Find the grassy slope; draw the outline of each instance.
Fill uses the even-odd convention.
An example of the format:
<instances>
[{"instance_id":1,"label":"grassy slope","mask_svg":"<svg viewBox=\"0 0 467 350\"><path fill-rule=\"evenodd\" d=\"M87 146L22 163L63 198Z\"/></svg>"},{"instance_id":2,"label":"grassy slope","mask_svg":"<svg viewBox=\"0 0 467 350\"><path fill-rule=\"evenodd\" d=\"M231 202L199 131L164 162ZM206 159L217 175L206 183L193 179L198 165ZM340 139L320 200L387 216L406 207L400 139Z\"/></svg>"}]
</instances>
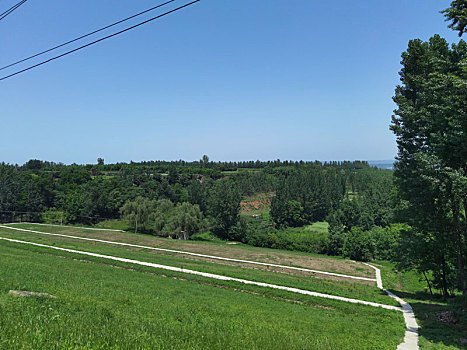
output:
<instances>
[{"instance_id":1,"label":"grassy slope","mask_svg":"<svg viewBox=\"0 0 467 350\"><path fill-rule=\"evenodd\" d=\"M185 349L267 349L394 349L403 336L404 328L400 313L368 307L330 301L325 308L290 302L269 297L238 292L227 286L220 288L141 272L115 268L98 262L87 263L62 258L12 243L0 241L0 330L0 348L29 349L109 349L160 349L164 348ZM55 295L58 299L26 298L8 295L9 289L16 289L45 292Z\"/></svg>"},{"instance_id":2,"label":"grassy slope","mask_svg":"<svg viewBox=\"0 0 467 350\"><path fill-rule=\"evenodd\" d=\"M46 236L2 229L0 228L1 236L51 245L55 245L66 248L81 250L115 256L179 267L234 277L281 285L294 287L323 293L376 302L389 305L398 305L398 303L374 286L370 286L359 283L340 281L332 281L304 276L273 272L227 265L197 260L180 255L155 254L151 251L143 250L123 249L118 246L82 241L71 239ZM62 252L48 250L48 254L62 254Z\"/></svg>"},{"instance_id":3,"label":"grassy slope","mask_svg":"<svg viewBox=\"0 0 467 350\"><path fill-rule=\"evenodd\" d=\"M24 223L14 225L14 227L53 233L60 233L85 237L91 237L106 240L118 241L135 244L146 245L163 248L189 251L204 254L258 261L295 266L300 266L308 268L365 277L374 278L374 270L360 263L355 263L340 257L333 257L311 253L265 248L261 248L234 242L218 241L188 241L164 238L145 234L137 234L126 232L93 231L65 226L61 227L53 226L44 226Z\"/></svg>"},{"instance_id":4,"label":"grassy slope","mask_svg":"<svg viewBox=\"0 0 467 350\"><path fill-rule=\"evenodd\" d=\"M461 297L445 300L440 295L432 297L424 291L426 284L415 272L396 273L392 263L383 262L379 264L382 270L382 277L386 288L391 290L396 294L411 304L417 317L417 321L420 327L420 348L433 350L460 349L467 349L467 343L462 343L461 339L467 342L467 298L462 299ZM438 318L439 314L447 311L453 312L458 320L457 324L452 324L440 322Z\"/></svg>"}]
</instances>

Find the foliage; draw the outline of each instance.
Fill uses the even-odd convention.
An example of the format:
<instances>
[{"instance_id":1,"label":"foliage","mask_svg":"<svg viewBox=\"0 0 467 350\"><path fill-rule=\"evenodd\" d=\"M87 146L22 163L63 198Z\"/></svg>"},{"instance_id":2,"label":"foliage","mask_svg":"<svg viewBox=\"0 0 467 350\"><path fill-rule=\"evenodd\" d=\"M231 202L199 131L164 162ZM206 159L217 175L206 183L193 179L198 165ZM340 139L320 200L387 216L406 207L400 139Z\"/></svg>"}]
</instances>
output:
<instances>
[{"instance_id":1,"label":"foliage","mask_svg":"<svg viewBox=\"0 0 467 350\"><path fill-rule=\"evenodd\" d=\"M239 218L241 195L235 183L228 179L223 179L215 183L208 199L208 211L213 220L213 225L212 230L215 235L223 239L228 239L232 236L237 236L237 232L232 231L237 224Z\"/></svg>"},{"instance_id":2,"label":"foliage","mask_svg":"<svg viewBox=\"0 0 467 350\"><path fill-rule=\"evenodd\" d=\"M133 201L127 201L120 210L123 218L128 221L129 225L135 227L135 233L139 230L149 232L153 224L153 220L157 215L158 211L156 210L162 208L168 210L172 209L172 203L168 201L168 205L164 202L159 202L147 199L142 197L138 197Z\"/></svg>"},{"instance_id":3,"label":"foliage","mask_svg":"<svg viewBox=\"0 0 467 350\"><path fill-rule=\"evenodd\" d=\"M42 214L42 219L44 223L55 224L63 224L64 219L63 212L58 210L54 208L50 208Z\"/></svg>"},{"instance_id":4,"label":"foliage","mask_svg":"<svg viewBox=\"0 0 467 350\"><path fill-rule=\"evenodd\" d=\"M323 253L327 251L328 237L327 232L319 231L312 231L306 228L288 228L279 230L275 228L271 222L265 221L249 221L245 237L243 242L254 246L264 247L276 249L281 249L299 251L311 253Z\"/></svg>"},{"instance_id":5,"label":"foliage","mask_svg":"<svg viewBox=\"0 0 467 350\"><path fill-rule=\"evenodd\" d=\"M127 201L121 210L122 216L130 225L135 227L135 232L139 231L183 239L189 239L190 235L194 234L206 229L207 223L198 205L193 205L187 202L179 203L175 206L172 202L166 199L156 200L150 200L142 197L138 197L133 201Z\"/></svg>"},{"instance_id":6,"label":"foliage","mask_svg":"<svg viewBox=\"0 0 467 350\"><path fill-rule=\"evenodd\" d=\"M446 18L446 21L451 21L448 27L454 30L459 31L459 36L462 36L467 30L467 0L455 0L451 2L450 7L442 11Z\"/></svg>"},{"instance_id":7,"label":"foliage","mask_svg":"<svg viewBox=\"0 0 467 350\"><path fill-rule=\"evenodd\" d=\"M384 228L375 225L371 230L364 231L361 227L353 227L350 232L343 235L342 254L354 260L364 261L379 260L392 260L397 254L397 245L401 229L405 229L404 225L397 224Z\"/></svg>"},{"instance_id":8,"label":"foliage","mask_svg":"<svg viewBox=\"0 0 467 350\"><path fill-rule=\"evenodd\" d=\"M393 220L393 210L394 206L393 193L393 182L392 171L371 169L362 171L358 174L353 176L353 190L358 189L358 192L352 192L352 194L347 194L346 198L341 201L335 209L331 210L327 220L335 225L341 226L345 232L349 232L353 227L358 226L366 230L370 230L373 226L387 227Z\"/></svg>"},{"instance_id":9,"label":"foliage","mask_svg":"<svg viewBox=\"0 0 467 350\"><path fill-rule=\"evenodd\" d=\"M323 221L329 213L332 208L335 208L343 196L345 188L343 175L337 169L329 168L306 168L302 169L295 169L281 178L276 191L276 195L271 202L271 217L278 226L290 226L295 227L318 221Z\"/></svg>"},{"instance_id":10,"label":"foliage","mask_svg":"<svg viewBox=\"0 0 467 350\"><path fill-rule=\"evenodd\" d=\"M408 240L408 248L411 253L405 255L409 260L406 265L418 266L423 264L433 269L433 276L438 276L446 296L453 286L467 292L465 263L466 253L467 230L465 213L467 193L467 71L467 44L462 40L450 48L447 41L438 36L433 36L428 43L417 40L410 41L408 49L403 55L401 77L402 85L397 87L394 100L398 106L391 127L396 136L399 150L395 173L400 201L399 208L399 217L412 226L417 233L410 236ZM457 281L450 280L451 271L456 265ZM422 264L418 259L423 259Z\"/></svg>"},{"instance_id":11,"label":"foliage","mask_svg":"<svg viewBox=\"0 0 467 350\"><path fill-rule=\"evenodd\" d=\"M336 237L332 228L329 237L327 226L317 230L307 225L331 211L330 222L351 219L366 230L377 224L386 225L391 215L393 202L389 200L392 186L391 172L372 169L364 162L295 162L287 161L231 163L220 162L215 163L205 158L199 162L155 162L104 164L68 165L32 160L19 167L5 164L0 165L0 179L4 185L0 192L0 210L20 211L35 210L44 222L57 222L56 212L62 212L61 222L66 223L103 226L99 222L116 223L115 228L132 230L157 235L187 238L202 232L222 238L257 245L313 252L327 252L333 254L341 254L345 233L340 237L335 252L331 247ZM269 223L270 198L275 195L272 212L276 224ZM0 217L4 222L13 220L19 216L8 213ZM243 207L250 215L244 212L241 219L239 213L239 202L243 197ZM355 215L346 209L355 205L358 209ZM262 214L252 222L251 214ZM250 166L232 170L231 166ZM255 210L256 206L261 200L261 209ZM346 230L350 230L350 224L345 224Z\"/></svg>"},{"instance_id":12,"label":"foliage","mask_svg":"<svg viewBox=\"0 0 467 350\"><path fill-rule=\"evenodd\" d=\"M350 232L347 233L344 243L343 248L343 255L350 258L350 259L362 261L369 261L373 259L373 255L375 248L375 244L372 236L369 231L364 231L358 227L353 227Z\"/></svg>"},{"instance_id":13,"label":"foliage","mask_svg":"<svg viewBox=\"0 0 467 350\"><path fill-rule=\"evenodd\" d=\"M193 205L187 202L177 204L175 208L164 212L160 211L160 217L165 226L159 232L171 237L175 232L175 238L189 239L191 235L206 229L206 222L198 205Z\"/></svg>"}]
</instances>

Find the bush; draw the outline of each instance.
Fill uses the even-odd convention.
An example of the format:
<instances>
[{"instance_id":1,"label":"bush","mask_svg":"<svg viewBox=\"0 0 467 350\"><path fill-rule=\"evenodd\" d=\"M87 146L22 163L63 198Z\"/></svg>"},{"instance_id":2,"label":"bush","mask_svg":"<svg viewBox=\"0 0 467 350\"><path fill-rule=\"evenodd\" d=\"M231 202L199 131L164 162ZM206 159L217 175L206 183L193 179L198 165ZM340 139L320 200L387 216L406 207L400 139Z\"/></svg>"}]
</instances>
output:
<instances>
[{"instance_id":1,"label":"bush","mask_svg":"<svg viewBox=\"0 0 467 350\"><path fill-rule=\"evenodd\" d=\"M203 233L198 233L191 236L190 235L190 240L201 241L211 241L218 240L218 238L211 233L209 232L201 232Z\"/></svg>"},{"instance_id":2,"label":"bush","mask_svg":"<svg viewBox=\"0 0 467 350\"><path fill-rule=\"evenodd\" d=\"M65 223L65 216L63 212L58 210L54 208L50 208L50 209L43 213L42 216L42 220L44 223L51 224L61 224Z\"/></svg>"},{"instance_id":3,"label":"bush","mask_svg":"<svg viewBox=\"0 0 467 350\"><path fill-rule=\"evenodd\" d=\"M265 222L253 222L248 225L248 227L244 242L251 245L270 248L300 251L312 253L322 253L326 252L328 235L325 233L312 232L308 231L304 228L290 228L279 230L275 229L271 223Z\"/></svg>"},{"instance_id":4,"label":"bush","mask_svg":"<svg viewBox=\"0 0 467 350\"><path fill-rule=\"evenodd\" d=\"M343 250L343 255L350 258L350 259L362 261L369 261L373 259L375 250L375 244L372 236L370 231L364 231L359 227L353 227L349 233L347 233L344 243Z\"/></svg>"}]
</instances>

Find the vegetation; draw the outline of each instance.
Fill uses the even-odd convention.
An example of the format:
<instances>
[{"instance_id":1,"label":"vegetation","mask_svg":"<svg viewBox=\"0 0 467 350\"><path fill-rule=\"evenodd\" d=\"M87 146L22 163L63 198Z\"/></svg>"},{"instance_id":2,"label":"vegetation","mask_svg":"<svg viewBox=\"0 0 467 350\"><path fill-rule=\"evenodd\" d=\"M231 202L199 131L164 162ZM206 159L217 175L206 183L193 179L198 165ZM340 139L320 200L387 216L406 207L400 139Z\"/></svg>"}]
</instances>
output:
<instances>
[{"instance_id":1,"label":"vegetation","mask_svg":"<svg viewBox=\"0 0 467 350\"><path fill-rule=\"evenodd\" d=\"M399 268L418 268L415 264L416 255L409 249L412 235L418 235L420 231L398 223L405 221L400 209L405 205L393 181L393 171L372 168L365 162L273 162L215 163L205 159L199 162L148 162L124 164L106 164L101 160L95 165L68 165L32 160L21 166L0 164L0 181L3 185L0 197L0 219L4 222L26 220L59 224L90 225L128 230L166 237L203 240L220 239L237 241L254 246L342 256L365 261L376 259L400 260L406 256L412 256L412 262L400 262ZM436 274L427 273L428 280L433 289L441 288ZM423 263L424 270L419 273L430 271L434 267ZM324 222L319 230L317 222Z\"/></svg>"},{"instance_id":2,"label":"vegetation","mask_svg":"<svg viewBox=\"0 0 467 350\"><path fill-rule=\"evenodd\" d=\"M451 2L451 6L443 11L442 12L445 16L447 21L451 21L448 27L454 30L459 31L459 36L462 36L467 30L467 0L455 0Z\"/></svg>"},{"instance_id":3,"label":"vegetation","mask_svg":"<svg viewBox=\"0 0 467 350\"><path fill-rule=\"evenodd\" d=\"M341 279L330 281L321 279L310 273L295 274L288 271L279 269L281 273L274 272L269 269L259 270L256 266L238 263L228 263L216 261L214 265L211 260L192 256L129 248L123 249L118 246L104 244L57 237L44 236L23 232L14 231L0 228L0 232L3 237L7 237L51 245L55 245L66 248L79 250L161 264L221 275L298 288L318 292L363 300L372 301L384 304L398 306L398 303L377 288L374 283L362 283L357 280ZM47 254L56 254L61 255L64 253L47 250ZM197 278L190 276L185 278Z\"/></svg>"},{"instance_id":4,"label":"vegetation","mask_svg":"<svg viewBox=\"0 0 467 350\"><path fill-rule=\"evenodd\" d=\"M212 281L186 281L184 276L173 274L164 276L145 269L130 270L121 265L119 269L96 260L86 263L74 260L72 255L61 258L12 244L1 242L0 253L3 268L0 278L0 324L2 331L0 348L29 348L33 343L35 349L104 348L139 348L206 349L244 348L383 349L394 349L404 335L404 328L401 313L375 308L304 297L285 292L269 294L262 287L249 292L236 284L215 285ZM47 292L57 297L53 299L36 297L24 298L7 294L11 289ZM352 324L352 332L342 331L348 329L348 324Z\"/></svg>"},{"instance_id":5,"label":"vegetation","mask_svg":"<svg viewBox=\"0 0 467 350\"><path fill-rule=\"evenodd\" d=\"M406 241L403 247L406 253L402 257L401 266L415 268L424 273L432 271L433 284L442 289L445 296L450 295L449 290L457 288L467 295L466 269L467 245L467 223L466 219L467 197L467 89L467 72L465 65L467 58L467 43L462 40L450 48L446 40L437 35L426 42L415 40L410 41L408 49L402 56L401 85L397 87L394 100L398 106L391 127L396 136L399 151L396 165L395 175L400 202L398 208L399 219L413 226L415 231L405 237Z\"/></svg>"}]
</instances>

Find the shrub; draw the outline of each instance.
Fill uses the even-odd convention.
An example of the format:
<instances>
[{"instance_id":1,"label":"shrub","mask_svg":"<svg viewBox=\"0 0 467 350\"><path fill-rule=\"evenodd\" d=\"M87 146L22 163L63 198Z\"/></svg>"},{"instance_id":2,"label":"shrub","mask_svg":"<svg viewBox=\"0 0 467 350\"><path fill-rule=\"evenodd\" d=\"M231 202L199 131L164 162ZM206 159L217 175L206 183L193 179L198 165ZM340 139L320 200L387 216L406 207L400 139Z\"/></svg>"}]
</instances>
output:
<instances>
[{"instance_id":1,"label":"shrub","mask_svg":"<svg viewBox=\"0 0 467 350\"><path fill-rule=\"evenodd\" d=\"M343 255L352 259L362 261L371 261L374 257L375 247L375 243L370 231L364 231L359 227L353 227L350 232L346 235L343 248Z\"/></svg>"}]
</instances>

